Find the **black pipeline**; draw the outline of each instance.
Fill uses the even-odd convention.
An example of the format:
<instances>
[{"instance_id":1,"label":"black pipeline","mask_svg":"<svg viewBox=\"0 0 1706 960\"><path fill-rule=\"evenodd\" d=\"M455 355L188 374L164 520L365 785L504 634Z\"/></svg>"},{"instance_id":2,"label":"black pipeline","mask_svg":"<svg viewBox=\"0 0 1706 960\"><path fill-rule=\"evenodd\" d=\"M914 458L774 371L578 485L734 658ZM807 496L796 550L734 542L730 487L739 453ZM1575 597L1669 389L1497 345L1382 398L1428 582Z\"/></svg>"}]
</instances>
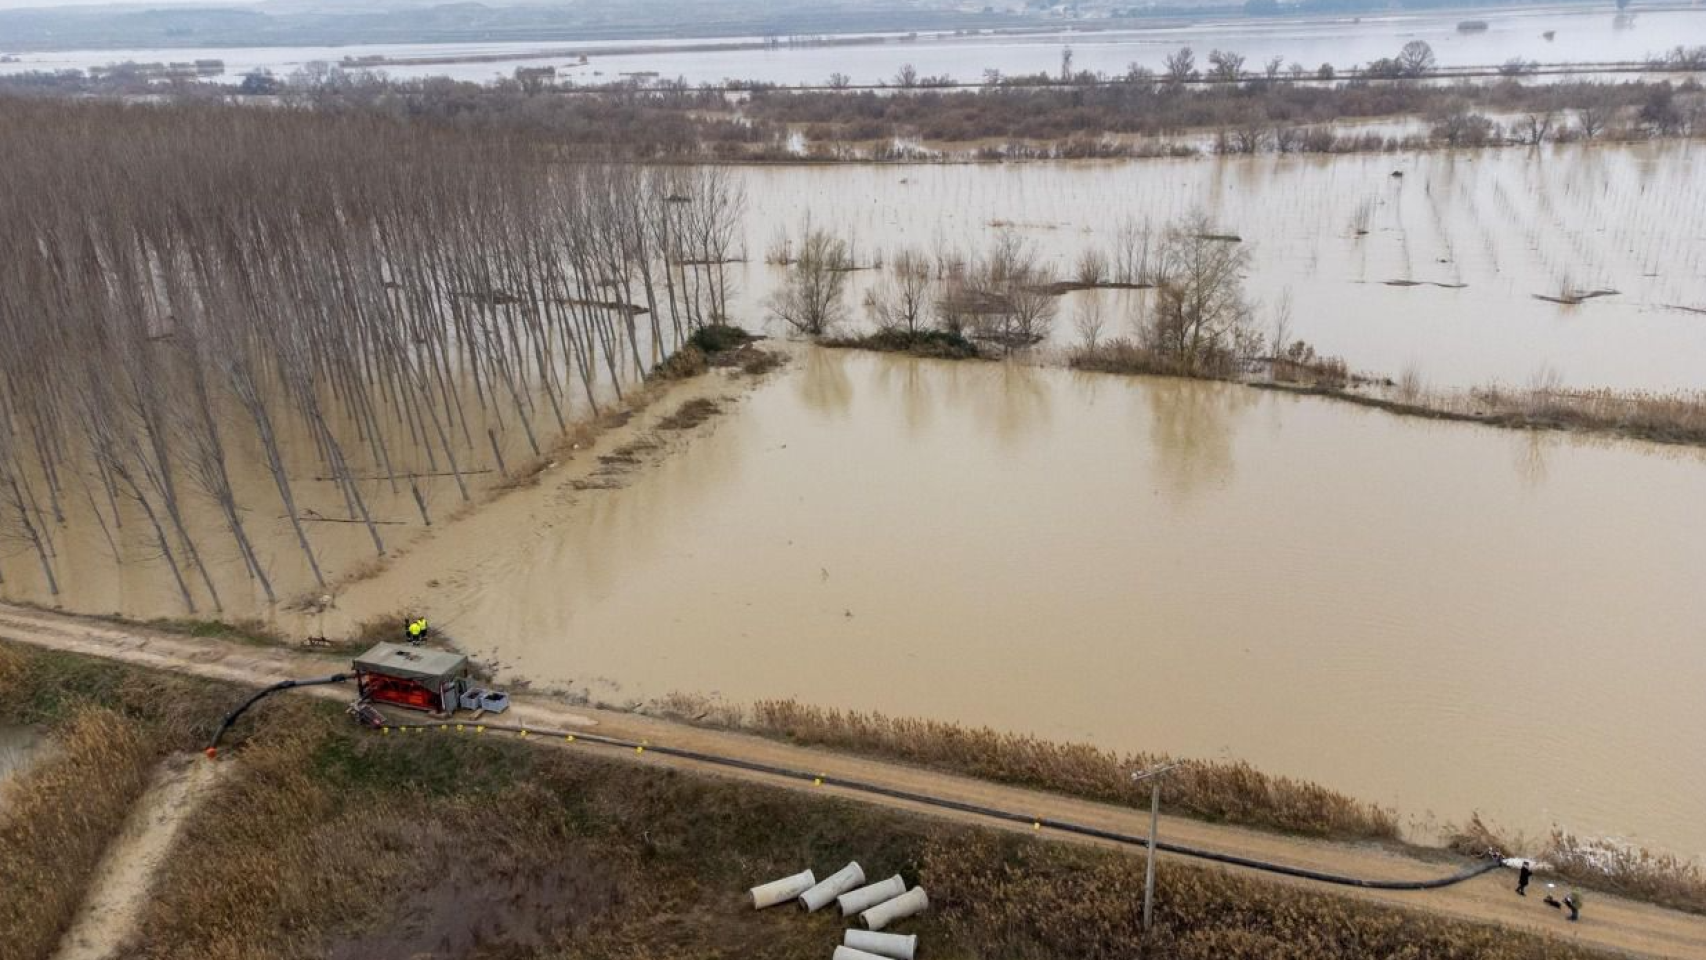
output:
<instances>
[{"instance_id":1,"label":"black pipeline","mask_svg":"<svg viewBox=\"0 0 1706 960\"><path fill-rule=\"evenodd\" d=\"M1149 840L1143 837L1052 818L1031 816L966 802L907 791L821 773L814 773L736 758L594 734L547 730L504 724L443 723L387 724L382 730L399 729L465 728L488 729L559 738L567 742L584 742L627 749L642 754L648 751L681 759L802 781L1015 823L1127 845L1148 848ZM1426 880L1386 880L1351 877L1162 841L1155 845L1159 851L1243 868L1341 886L1386 890L1425 890L1449 887L1500 868L1501 862L1495 858L1447 876Z\"/></svg>"}]
</instances>

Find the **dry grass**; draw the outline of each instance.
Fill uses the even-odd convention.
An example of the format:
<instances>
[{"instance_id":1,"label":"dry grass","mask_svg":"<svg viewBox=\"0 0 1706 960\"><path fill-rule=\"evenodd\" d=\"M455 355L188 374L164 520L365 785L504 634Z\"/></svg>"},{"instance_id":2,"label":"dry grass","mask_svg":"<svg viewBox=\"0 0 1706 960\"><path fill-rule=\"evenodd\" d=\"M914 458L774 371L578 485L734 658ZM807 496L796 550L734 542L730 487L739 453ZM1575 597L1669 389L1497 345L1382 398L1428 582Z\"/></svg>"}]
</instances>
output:
<instances>
[{"instance_id":1,"label":"dry grass","mask_svg":"<svg viewBox=\"0 0 1706 960\"><path fill-rule=\"evenodd\" d=\"M1666 443L1706 445L1706 393L1681 392L1666 394L1596 390L1531 389L1514 391L1494 385L1472 391L1466 401L1471 412L1506 425L1601 432Z\"/></svg>"},{"instance_id":2,"label":"dry grass","mask_svg":"<svg viewBox=\"0 0 1706 960\"><path fill-rule=\"evenodd\" d=\"M1134 955L1132 945L1142 940L1145 955L1181 960L1324 960L1381 957L1498 960L1589 957L1595 954L1537 936L1383 908L1330 894L1164 860L1158 865L1155 931L1145 937L1138 928L1144 865L1142 857L1125 857L1026 840L985 834L931 843L924 852L921 874L950 937L973 955L1015 958L1073 957L1082 960L1123 960Z\"/></svg>"},{"instance_id":3,"label":"dry grass","mask_svg":"<svg viewBox=\"0 0 1706 960\"><path fill-rule=\"evenodd\" d=\"M233 620L171 619L155 619L146 622L146 626L160 631L200 638L211 638L259 646L284 646L289 642L285 636L265 620L246 618ZM128 622L118 618L104 618L120 624Z\"/></svg>"},{"instance_id":4,"label":"dry grass","mask_svg":"<svg viewBox=\"0 0 1706 960\"><path fill-rule=\"evenodd\" d=\"M1557 876L1572 883L1697 914L1706 914L1706 875L1696 861L1603 840L1582 838L1555 828L1543 841L1500 833L1475 814L1468 823L1453 829L1447 843L1456 851L1478 856L1491 848L1506 856L1527 856L1552 865Z\"/></svg>"},{"instance_id":5,"label":"dry grass","mask_svg":"<svg viewBox=\"0 0 1706 960\"><path fill-rule=\"evenodd\" d=\"M1 956L47 957L70 924L89 887L104 850L121 829L130 807L145 791L154 751L144 732L111 711L92 706L83 708L52 733L52 744L40 761L8 782L0 799L0 892Z\"/></svg>"},{"instance_id":6,"label":"dry grass","mask_svg":"<svg viewBox=\"0 0 1706 960\"><path fill-rule=\"evenodd\" d=\"M1130 783L1130 772L1172 759L1162 754L1120 754L1085 744L1057 743L1030 736L936 721L825 709L790 701L762 701L753 708L748 724L757 731L782 736L796 742L897 759L965 775L1110 802L1139 804L1148 794ZM1265 774L1242 762L1187 760L1170 776L1166 799L1170 809L1213 821L1253 826L1312 836L1396 840L1401 832L1394 811L1358 801L1313 783Z\"/></svg>"},{"instance_id":7,"label":"dry grass","mask_svg":"<svg viewBox=\"0 0 1706 960\"><path fill-rule=\"evenodd\" d=\"M672 413L661 419L657 425L658 430L680 431L697 426L722 412L722 408L714 401L706 398L695 398L685 402Z\"/></svg>"},{"instance_id":8,"label":"dry grass","mask_svg":"<svg viewBox=\"0 0 1706 960\"><path fill-rule=\"evenodd\" d=\"M932 911L907 925L940 957L1000 956L1017 960L1150 956L1188 958L1341 958L1385 956L1578 959L1593 955L1530 934L1468 925L1191 865L1161 864L1156 930L1145 936L1135 926L1143 860L1118 851L1064 845L787 790L664 771L600 756L589 747L537 747L508 736L447 733L380 734L353 728L332 704L281 697L243 725L249 737L226 751L236 764L198 818L188 824L141 917L142 955L152 960L323 957L398 960L419 956L520 956L590 960L698 960L711 955L775 960L827 954L845 924L836 916L745 909L741 895L752 883L810 865L822 873L856 857L873 877L897 873L931 890ZM0 647L0 682L59 681L53 702L62 716L79 715L87 699L110 696L125 710L147 708L140 692L163 687L207 707L240 696L235 688L183 683L168 674ZM111 775L102 764L67 764L65 786L83 792ZM69 843L44 829L62 874L65 853L99 848L91 839ZM91 836L80 823L37 818L57 831ZM122 817L117 792L99 805ZM0 842L0 865L13 863L12 848ZM83 810L57 810L45 817L82 817ZM111 730L89 738L111 750Z\"/></svg>"},{"instance_id":9,"label":"dry grass","mask_svg":"<svg viewBox=\"0 0 1706 960\"><path fill-rule=\"evenodd\" d=\"M420 614L413 614L406 610L396 610L388 613L371 616L359 621L353 626L347 639L351 642L368 646L381 642L407 642L407 626L411 619ZM431 633L429 618L429 634Z\"/></svg>"}]
</instances>

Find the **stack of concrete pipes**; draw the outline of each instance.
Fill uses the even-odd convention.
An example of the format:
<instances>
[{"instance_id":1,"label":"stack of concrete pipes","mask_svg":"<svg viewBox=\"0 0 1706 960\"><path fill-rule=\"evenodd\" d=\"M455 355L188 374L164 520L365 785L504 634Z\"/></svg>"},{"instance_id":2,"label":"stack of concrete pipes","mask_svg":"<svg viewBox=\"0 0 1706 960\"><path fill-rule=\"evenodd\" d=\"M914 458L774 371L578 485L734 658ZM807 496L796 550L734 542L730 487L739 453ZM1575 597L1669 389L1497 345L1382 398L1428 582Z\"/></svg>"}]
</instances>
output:
<instances>
[{"instance_id":1,"label":"stack of concrete pipes","mask_svg":"<svg viewBox=\"0 0 1706 960\"><path fill-rule=\"evenodd\" d=\"M762 909L794 900L807 912L815 912L835 902L843 917L858 916L865 929L846 930L843 945L834 949L833 960L914 960L917 944L917 936L879 932L894 922L923 912L929 906L926 892L918 886L908 890L899 874L868 885L862 867L855 861L820 882L810 870L753 887L749 892L754 909Z\"/></svg>"}]
</instances>

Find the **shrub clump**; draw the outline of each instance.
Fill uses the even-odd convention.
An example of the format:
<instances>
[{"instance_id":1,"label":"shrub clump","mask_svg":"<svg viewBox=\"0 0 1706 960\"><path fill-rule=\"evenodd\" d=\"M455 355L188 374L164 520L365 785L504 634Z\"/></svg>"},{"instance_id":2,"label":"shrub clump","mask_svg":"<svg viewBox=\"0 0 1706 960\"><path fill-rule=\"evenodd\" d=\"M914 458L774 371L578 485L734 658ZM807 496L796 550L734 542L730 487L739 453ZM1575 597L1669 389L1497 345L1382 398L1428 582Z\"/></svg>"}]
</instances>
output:
<instances>
[{"instance_id":1,"label":"shrub clump","mask_svg":"<svg viewBox=\"0 0 1706 960\"><path fill-rule=\"evenodd\" d=\"M705 352L690 342L678 349L654 368L652 375L655 379L668 380L679 380L688 379L703 374L708 368L707 356Z\"/></svg>"},{"instance_id":2,"label":"shrub clump","mask_svg":"<svg viewBox=\"0 0 1706 960\"><path fill-rule=\"evenodd\" d=\"M687 342L709 356L734 350L753 342L759 339L738 326L718 323L699 327L689 338Z\"/></svg>"},{"instance_id":3,"label":"shrub clump","mask_svg":"<svg viewBox=\"0 0 1706 960\"><path fill-rule=\"evenodd\" d=\"M824 340L825 346L901 353L922 358L955 360L976 359L981 355L977 346L958 332L926 329L913 330L890 329L859 337Z\"/></svg>"}]
</instances>

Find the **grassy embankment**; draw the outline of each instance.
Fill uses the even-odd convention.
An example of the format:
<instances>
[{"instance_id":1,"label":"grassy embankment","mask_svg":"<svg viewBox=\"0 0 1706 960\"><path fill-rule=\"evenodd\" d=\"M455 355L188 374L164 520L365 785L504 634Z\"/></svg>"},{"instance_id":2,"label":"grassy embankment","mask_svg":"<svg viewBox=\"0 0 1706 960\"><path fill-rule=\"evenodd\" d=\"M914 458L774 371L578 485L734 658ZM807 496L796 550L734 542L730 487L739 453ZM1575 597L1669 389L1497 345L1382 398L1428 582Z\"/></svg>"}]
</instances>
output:
<instances>
[{"instance_id":1,"label":"grassy embankment","mask_svg":"<svg viewBox=\"0 0 1706 960\"><path fill-rule=\"evenodd\" d=\"M572 747L537 748L510 737L453 733L381 734L354 729L329 703L280 697L243 722L228 756L237 766L186 833L149 899L137 955L151 958L497 956L612 958L794 957L823 954L840 938L841 919L782 909L755 915L741 896L750 883L810 864L821 872L857 857L874 876L897 872L931 891L932 911L909 925L936 957L1113 958L1145 951L1174 958L1423 956L1445 958L1585 958L1599 955L1534 935L1461 923L1182 863L1160 864L1155 930L1141 935L1133 908L1142 884L1143 858L945 823L809 794L645 768ZM96 701L163 744L194 743L240 689L66 655L0 646L0 690L0 719L50 723L63 735ZM74 821L38 819L21 843L10 813L0 815L0 864L33 866L65 903L79 900L87 879L56 868L68 848L99 850L101 832ZM66 769L65 782L83 791L99 786L109 774L88 764ZM12 942L19 960L47 956L52 944ZM44 789L43 762L20 782L25 792Z\"/></svg>"}]
</instances>

